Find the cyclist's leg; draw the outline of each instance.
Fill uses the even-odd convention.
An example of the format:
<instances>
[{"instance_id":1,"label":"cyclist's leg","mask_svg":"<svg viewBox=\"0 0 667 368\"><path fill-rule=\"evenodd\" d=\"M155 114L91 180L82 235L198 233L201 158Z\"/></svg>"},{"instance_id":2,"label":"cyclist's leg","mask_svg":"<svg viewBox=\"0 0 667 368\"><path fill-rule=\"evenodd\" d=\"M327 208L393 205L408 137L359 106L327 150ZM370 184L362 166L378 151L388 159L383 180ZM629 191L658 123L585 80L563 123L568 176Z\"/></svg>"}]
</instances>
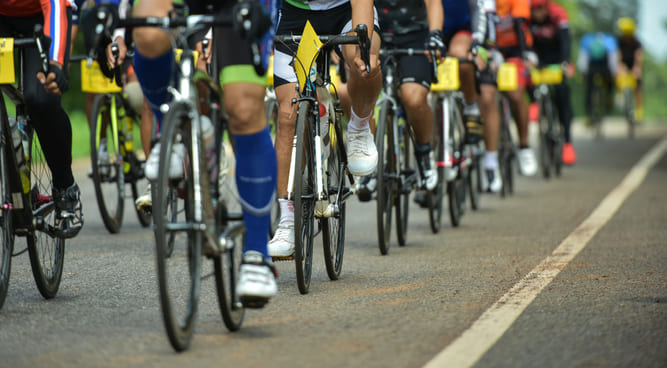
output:
<instances>
[{"instance_id":1,"label":"cyclist's leg","mask_svg":"<svg viewBox=\"0 0 667 368\"><path fill-rule=\"evenodd\" d=\"M514 63L518 66L519 80L519 86L517 90L508 92L507 94L510 100L512 113L514 119L517 127L519 139L519 145L518 158L520 169L523 175L530 176L537 174L537 160L533 151L530 147L528 131L529 115L529 106L525 98L526 88L529 76L528 71L520 58L510 58L509 61Z\"/></svg>"},{"instance_id":2,"label":"cyclist's leg","mask_svg":"<svg viewBox=\"0 0 667 368\"><path fill-rule=\"evenodd\" d=\"M564 79L563 82L555 87L555 97L556 107L558 110L558 117L563 130L563 136L564 142L561 157L562 162L567 165L573 165L576 161L576 153L571 141L571 124L573 116L570 99L570 91L567 83Z\"/></svg>"},{"instance_id":3,"label":"cyclist's leg","mask_svg":"<svg viewBox=\"0 0 667 368\"><path fill-rule=\"evenodd\" d=\"M431 82L431 65L425 55L402 56L398 61L397 71L400 82L401 101L407 113L407 119L414 132L416 142L415 151L417 157L424 170L424 183L429 191L437 185L437 172L430 156L433 125L434 117L433 112L427 100ZM423 40L427 38L427 32L413 32L412 34L404 35L401 40L395 39L395 46L399 48L419 48L423 46Z\"/></svg>"},{"instance_id":4,"label":"cyclist's leg","mask_svg":"<svg viewBox=\"0 0 667 368\"><path fill-rule=\"evenodd\" d=\"M477 103L478 99L475 77L475 71L474 66L470 63L459 63L459 75L461 86L461 90L464 95L465 104L463 113L465 121L466 135L466 140L471 143L475 143L479 141L483 133L483 128L481 124L480 111ZM472 36L469 31L463 30L453 35L448 50L448 55L459 58L467 58L469 54L472 43Z\"/></svg>"},{"instance_id":5,"label":"cyclist's leg","mask_svg":"<svg viewBox=\"0 0 667 368\"><path fill-rule=\"evenodd\" d=\"M363 176L369 175L374 171L377 164L377 152L369 124L374 111L376 101L382 86L382 76L379 63L379 53L381 41L379 34L369 26L369 36L371 40L370 60L371 72L367 73L364 65L357 65L355 57L359 52L359 47L355 45L344 45L342 49L347 68L348 86L349 95L352 102L350 117L348 124L348 169L353 174ZM348 32L352 30L352 22L351 20L343 27L343 32ZM367 8L356 10L362 12L368 12ZM374 21L377 26L377 14Z\"/></svg>"},{"instance_id":6,"label":"cyclist's leg","mask_svg":"<svg viewBox=\"0 0 667 368\"><path fill-rule=\"evenodd\" d=\"M237 289L240 298L268 299L276 294L275 269L268 256L267 244L271 218L271 208L275 200L277 167L275 151L266 119L264 103L266 76L257 76L251 62L250 45L239 37L230 27L214 28L213 39L220 69L220 82L224 89L224 105L229 117L229 126L235 141L236 175L237 188L240 198L246 230L244 242L244 254Z\"/></svg>"},{"instance_id":7,"label":"cyclist's leg","mask_svg":"<svg viewBox=\"0 0 667 368\"><path fill-rule=\"evenodd\" d=\"M498 147L500 127L500 116L496 97L497 91L494 74L488 68L482 72L480 83L481 94L479 100L481 111L481 116L485 123L483 127L485 148L484 167L488 181L488 190L492 192L498 192L502 187L502 179L499 171L498 152Z\"/></svg>"}]
</instances>

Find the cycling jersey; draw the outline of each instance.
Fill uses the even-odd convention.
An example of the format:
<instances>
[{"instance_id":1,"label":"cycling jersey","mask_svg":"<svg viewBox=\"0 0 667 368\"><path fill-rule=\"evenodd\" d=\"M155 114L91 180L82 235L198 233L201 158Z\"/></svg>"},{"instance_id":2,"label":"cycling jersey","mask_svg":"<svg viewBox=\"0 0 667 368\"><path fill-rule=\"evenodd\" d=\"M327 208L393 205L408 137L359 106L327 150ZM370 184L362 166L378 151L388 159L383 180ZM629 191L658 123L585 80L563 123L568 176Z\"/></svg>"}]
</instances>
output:
<instances>
[{"instance_id":1,"label":"cycling jersey","mask_svg":"<svg viewBox=\"0 0 667 368\"><path fill-rule=\"evenodd\" d=\"M621 54L623 64L625 64L628 69L632 69L635 63L635 55L636 51L642 48L641 42L634 36L623 36L618 38L618 42Z\"/></svg>"},{"instance_id":2,"label":"cycling jersey","mask_svg":"<svg viewBox=\"0 0 667 368\"><path fill-rule=\"evenodd\" d=\"M496 30L496 43L499 48L511 48L520 46L519 36L515 27L515 19L530 19L530 5L529 0L496 0L497 21ZM527 26L523 23L522 28L527 48L532 46L532 37L528 31Z\"/></svg>"},{"instance_id":3,"label":"cycling jersey","mask_svg":"<svg viewBox=\"0 0 667 368\"><path fill-rule=\"evenodd\" d=\"M71 5L67 0L2 0L0 3L0 15L14 18L23 18L42 14L44 19L44 34L52 39L49 51L49 55L50 59L64 65L67 45L68 30L69 22L67 12Z\"/></svg>"},{"instance_id":4,"label":"cycling jersey","mask_svg":"<svg viewBox=\"0 0 667 368\"><path fill-rule=\"evenodd\" d=\"M533 49L537 54L542 64L549 64L558 63L570 60L570 49L571 43L570 39L568 15L566 10L561 6L552 1L548 3L548 14L544 21L540 23L535 22L531 20L529 24L534 40Z\"/></svg>"},{"instance_id":5,"label":"cycling jersey","mask_svg":"<svg viewBox=\"0 0 667 368\"><path fill-rule=\"evenodd\" d=\"M619 48L616 40L612 35L600 32L596 33L588 33L583 36L580 41L579 54L579 58L577 64L578 69L584 73L588 73L589 67L600 68L604 68L611 73L616 74L618 63L617 53Z\"/></svg>"},{"instance_id":6,"label":"cycling jersey","mask_svg":"<svg viewBox=\"0 0 667 368\"><path fill-rule=\"evenodd\" d=\"M442 0L444 16L443 34L448 35L469 28L473 31L472 37L477 40L482 41L486 32L486 13L483 9L484 5L483 0L469 0L465 1L459 0Z\"/></svg>"},{"instance_id":7,"label":"cycling jersey","mask_svg":"<svg viewBox=\"0 0 667 368\"><path fill-rule=\"evenodd\" d=\"M405 34L417 31L428 30L429 26L426 11L426 7L424 1L405 0L376 0L375 5L379 14L380 29L384 32L398 34Z\"/></svg>"},{"instance_id":8,"label":"cycling jersey","mask_svg":"<svg viewBox=\"0 0 667 368\"><path fill-rule=\"evenodd\" d=\"M349 0L285 0L286 2L295 7L308 10L326 10L334 8L349 2Z\"/></svg>"}]
</instances>

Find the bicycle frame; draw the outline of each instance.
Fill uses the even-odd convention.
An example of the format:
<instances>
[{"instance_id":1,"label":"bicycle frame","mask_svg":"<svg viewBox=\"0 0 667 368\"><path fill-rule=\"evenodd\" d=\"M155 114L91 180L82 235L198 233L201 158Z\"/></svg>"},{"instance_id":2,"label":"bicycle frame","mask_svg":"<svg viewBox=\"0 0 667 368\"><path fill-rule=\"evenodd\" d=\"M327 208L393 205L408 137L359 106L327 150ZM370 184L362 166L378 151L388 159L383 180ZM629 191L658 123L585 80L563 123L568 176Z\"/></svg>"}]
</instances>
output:
<instances>
[{"instance_id":1,"label":"bicycle frame","mask_svg":"<svg viewBox=\"0 0 667 368\"><path fill-rule=\"evenodd\" d=\"M5 101L1 101L3 123L0 127L3 139L0 143L0 147L8 159L9 171L10 176L9 180L11 196L10 201L2 204L3 209L13 210L13 222L15 235L26 236L37 230L44 232L51 237L55 237L53 226L44 222L43 218L55 209L55 204L51 198L37 198L38 201L47 201L33 212L32 207L31 189L32 185L29 170L32 158L30 154L25 157L27 172L21 172L18 165L18 158L14 150L12 137L8 121ZM31 139L27 140L31 143L34 130L27 114L23 93L24 82L22 78L18 78L16 86L5 84L0 85L0 89L14 104L16 108L17 124L22 120L25 124L25 134ZM35 39L15 39L15 46L18 50L17 67L19 76L24 77L23 63L24 59L23 48L35 46Z\"/></svg>"}]
</instances>

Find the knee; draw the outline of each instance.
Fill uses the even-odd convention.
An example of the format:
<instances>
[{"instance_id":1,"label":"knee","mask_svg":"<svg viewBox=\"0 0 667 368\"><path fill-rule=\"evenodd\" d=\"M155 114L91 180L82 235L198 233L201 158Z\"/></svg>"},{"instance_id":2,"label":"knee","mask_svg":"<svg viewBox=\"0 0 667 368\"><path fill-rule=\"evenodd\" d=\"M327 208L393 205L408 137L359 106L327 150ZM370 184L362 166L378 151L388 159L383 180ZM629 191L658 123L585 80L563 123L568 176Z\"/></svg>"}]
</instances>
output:
<instances>
[{"instance_id":1,"label":"knee","mask_svg":"<svg viewBox=\"0 0 667 368\"><path fill-rule=\"evenodd\" d=\"M149 58L155 58L165 54L171 49L171 43L167 34L165 31L151 27L140 27L134 29L132 34L133 36L133 40L139 53L143 56Z\"/></svg>"},{"instance_id":2,"label":"knee","mask_svg":"<svg viewBox=\"0 0 667 368\"><path fill-rule=\"evenodd\" d=\"M403 104L408 111L416 110L421 109L428 107L427 100L427 95L421 91L414 89L408 89L402 93L401 98Z\"/></svg>"}]
</instances>

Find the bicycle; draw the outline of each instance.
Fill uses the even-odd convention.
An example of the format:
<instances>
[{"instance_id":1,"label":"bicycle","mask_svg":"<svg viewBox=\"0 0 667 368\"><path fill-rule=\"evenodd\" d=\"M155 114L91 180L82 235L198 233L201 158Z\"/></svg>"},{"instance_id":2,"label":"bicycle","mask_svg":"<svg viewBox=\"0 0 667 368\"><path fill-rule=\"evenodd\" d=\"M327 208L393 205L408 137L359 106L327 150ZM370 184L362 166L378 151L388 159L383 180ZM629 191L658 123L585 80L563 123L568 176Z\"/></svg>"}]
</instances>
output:
<instances>
[{"instance_id":1,"label":"bicycle","mask_svg":"<svg viewBox=\"0 0 667 368\"><path fill-rule=\"evenodd\" d=\"M163 118L158 178L153 184L153 214L159 291L162 315L169 341L175 350L182 351L190 346L198 311L198 303L201 280L209 276L202 274L202 252L212 261L218 301L224 323L231 332L240 329L246 309L236 294L236 283L242 256L245 230L242 213L228 211L227 174L229 169L225 149L226 123L222 118L220 89L207 73L196 71L195 56L187 41L189 37L208 27L230 25L235 22L251 26L252 3L243 2L230 14L194 15L186 16L184 7L177 4L167 17L130 18L118 21L119 27L154 27L179 30L174 43L183 50L177 65L180 72L175 87L167 88L172 97L171 103L161 107L166 114ZM207 91L211 116L215 131L214 136L216 166L208 169L202 133L202 122L199 111L198 85ZM170 178L169 170L174 149L183 151L183 177ZM257 45L253 43L253 59L257 70L261 58ZM106 17L100 9L98 16L99 24L105 24Z\"/></svg>"},{"instance_id":2,"label":"bicycle","mask_svg":"<svg viewBox=\"0 0 667 368\"><path fill-rule=\"evenodd\" d=\"M556 176L561 176L562 162L561 156L564 142L564 132L560 123L557 110L555 106L555 93L554 88L563 82L563 71L561 65L556 64L537 69L534 69L531 73L532 80L535 87L534 95L539 107L539 120L538 118L540 141L539 158L543 176L546 179L550 179L552 170Z\"/></svg>"},{"instance_id":3,"label":"bicycle","mask_svg":"<svg viewBox=\"0 0 667 368\"><path fill-rule=\"evenodd\" d=\"M616 81L617 89L622 92L623 100L623 109L626 120L628 124L628 138L634 138L635 134L635 127L638 125L635 114L635 92L637 85L637 80L633 74L628 72L618 74Z\"/></svg>"},{"instance_id":4,"label":"bicycle","mask_svg":"<svg viewBox=\"0 0 667 368\"><path fill-rule=\"evenodd\" d=\"M13 254L16 235L26 237L32 273L39 291L44 298L51 299L57 294L61 280L64 262L65 239L56 237L54 232L55 204L51 194L52 178L37 136L29 118L23 94L23 88L26 78L35 78L24 74L24 50L28 48L37 48L40 53L42 71L47 74L49 61L45 47L50 41L43 33L42 25L36 25L33 38L4 38L0 40L3 51L0 55L0 63L10 68L3 68L0 77L0 124L2 139L0 143L0 194L2 198L2 207L0 211L0 226L2 233L2 248L0 262L0 307L2 307L7 292L11 265L11 257L23 254L26 250ZM6 106L4 96L10 99L15 107L15 116L11 116ZM17 50L17 57L17 71L14 67L14 54Z\"/></svg>"},{"instance_id":5,"label":"bicycle","mask_svg":"<svg viewBox=\"0 0 667 368\"><path fill-rule=\"evenodd\" d=\"M90 176L93 181L98 208L105 227L111 233L118 233L122 225L126 192L126 184L130 185L133 203L139 195L137 187L138 181L144 178L143 160L139 160L135 153L132 132L134 125L140 125L141 118L130 105L122 88L122 67L117 66L112 70L115 82L104 78L97 63L89 65L86 60L81 60L82 78L82 90L96 94L89 119L91 128L90 140L92 169ZM151 223L151 215L134 207L141 227L148 227ZM111 49L116 58L118 54L118 46L114 44ZM106 145L101 143L106 139Z\"/></svg>"},{"instance_id":6,"label":"bicycle","mask_svg":"<svg viewBox=\"0 0 667 368\"><path fill-rule=\"evenodd\" d=\"M468 197L472 210L478 209L481 189L481 162L482 153L478 144L466 144L464 124L462 117L462 112L464 100L460 90L459 69L459 63L472 63L471 59L448 57L438 66L438 77L439 83L432 86L432 103L436 118L434 139L439 182L435 191L434 206L428 210L432 233L438 233L440 226L443 208L445 189L447 194L450 222L453 227L459 226L462 217L466 211L466 197Z\"/></svg>"},{"instance_id":7,"label":"bicycle","mask_svg":"<svg viewBox=\"0 0 667 368\"><path fill-rule=\"evenodd\" d=\"M517 147L513 140L511 129L511 120L512 118L509 97L504 93L518 88L518 70L515 64L508 62L503 62L498 69L497 80L499 95L500 129L499 147L498 150L499 168L502 179L501 197L503 198L514 193L514 168L517 158Z\"/></svg>"},{"instance_id":8,"label":"bicycle","mask_svg":"<svg viewBox=\"0 0 667 368\"><path fill-rule=\"evenodd\" d=\"M602 139L602 125L603 119L609 109L608 106L608 88L609 86L608 77L599 72L594 72L591 87L591 104L589 113L589 117L591 125L595 130L595 139Z\"/></svg>"},{"instance_id":9,"label":"bicycle","mask_svg":"<svg viewBox=\"0 0 667 368\"><path fill-rule=\"evenodd\" d=\"M404 117L406 115L400 103L399 92L399 83L397 75L397 58L401 56L422 55L428 51L435 61L435 52L422 49L382 48L379 55L384 58L383 65L383 91L382 95L376 104L379 108L379 115L376 126L376 145L378 153L378 161L381 165L377 171L377 203L376 207L378 242L379 248L382 255L389 254L392 214L392 208L395 208L396 230L397 239L400 246L405 246L407 242L407 227L409 211L409 200L410 194L414 188L423 186L424 169L419 161L417 164L417 170L413 169L411 160L412 148L415 143L414 133ZM390 34L382 34L383 42L391 43ZM426 195L426 202L431 208L430 191ZM435 77L435 69L431 75Z\"/></svg>"},{"instance_id":10,"label":"bicycle","mask_svg":"<svg viewBox=\"0 0 667 368\"><path fill-rule=\"evenodd\" d=\"M304 74L304 81L299 84L298 97L291 102L297 105L296 125L288 179L287 199L294 201L295 215L295 261L297 285L301 294L308 294L312 275L313 239L322 231L325 265L330 280L338 280L342 269L345 235L346 202L353 194L352 188L355 184L354 178L347 170L347 157L341 121L342 111L339 107L339 101L336 93L331 94L330 55L335 46L346 44L360 44L362 58L370 71L370 44L367 27L363 24L355 28L356 36L328 35L317 35L312 31L312 37L307 36L276 36L275 41L290 46L298 45L302 40L306 45L315 44L319 38L320 46L303 60L295 59L295 68L297 75ZM324 105L326 115L320 116L320 104ZM317 218L319 230L315 232L315 222ZM314 64L315 72L311 73Z\"/></svg>"}]
</instances>

